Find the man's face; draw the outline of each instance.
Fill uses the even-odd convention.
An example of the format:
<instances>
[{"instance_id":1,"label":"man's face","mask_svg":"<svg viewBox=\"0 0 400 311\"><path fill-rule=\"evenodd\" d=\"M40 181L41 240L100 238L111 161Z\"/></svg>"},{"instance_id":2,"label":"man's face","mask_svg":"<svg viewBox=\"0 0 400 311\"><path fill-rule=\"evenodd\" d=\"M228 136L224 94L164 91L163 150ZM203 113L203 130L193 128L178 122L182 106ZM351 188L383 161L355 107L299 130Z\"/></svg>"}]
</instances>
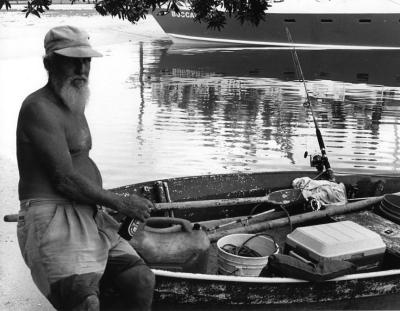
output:
<instances>
[{"instance_id":1,"label":"man's face","mask_svg":"<svg viewBox=\"0 0 400 311\"><path fill-rule=\"evenodd\" d=\"M55 54L51 68L49 71L51 81L55 91L62 99L65 105L69 107L71 111L78 112L83 112L88 100L89 96L88 80L90 69L90 64L91 58L73 58L57 55Z\"/></svg>"},{"instance_id":2,"label":"man's face","mask_svg":"<svg viewBox=\"0 0 400 311\"><path fill-rule=\"evenodd\" d=\"M68 83L77 88L80 88L87 85L90 69L91 58L74 58L57 55L56 54L55 59L54 74L56 75L58 80L60 80L64 83Z\"/></svg>"}]
</instances>

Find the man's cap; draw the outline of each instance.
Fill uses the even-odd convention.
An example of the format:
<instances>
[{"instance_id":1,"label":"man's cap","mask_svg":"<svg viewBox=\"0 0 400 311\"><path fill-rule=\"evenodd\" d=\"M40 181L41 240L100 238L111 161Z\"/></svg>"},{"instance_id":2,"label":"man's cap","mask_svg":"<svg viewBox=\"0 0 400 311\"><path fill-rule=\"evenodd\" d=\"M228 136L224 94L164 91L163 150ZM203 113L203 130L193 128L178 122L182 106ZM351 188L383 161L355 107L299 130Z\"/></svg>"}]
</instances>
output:
<instances>
[{"instance_id":1,"label":"man's cap","mask_svg":"<svg viewBox=\"0 0 400 311\"><path fill-rule=\"evenodd\" d=\"M103 55L92 48L89 42L89 37L88 33L83 30L73 26L58 26L49 30L44 39L44 45L47 56L51 53L54 53L68 57L82 58L95 57L100 57Z\"/></svg>"}]
</instances>

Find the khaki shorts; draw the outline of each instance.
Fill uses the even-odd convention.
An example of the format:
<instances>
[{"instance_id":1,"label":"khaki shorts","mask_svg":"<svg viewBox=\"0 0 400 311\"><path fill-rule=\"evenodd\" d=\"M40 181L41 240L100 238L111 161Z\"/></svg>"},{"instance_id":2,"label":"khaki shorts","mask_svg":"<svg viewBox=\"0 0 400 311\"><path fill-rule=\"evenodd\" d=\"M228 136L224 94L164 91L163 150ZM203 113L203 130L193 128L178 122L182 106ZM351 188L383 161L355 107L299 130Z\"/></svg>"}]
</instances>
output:
<instances>
[{"instance_id":1,"label":"khaki shorts","mask_svg":"<svg viewBox=\"0 0 400 311\"><path fill-rule=\"evenodd\" d=\"M31 272L33 280L42 293L48 298L55 308L70 308L79 303L87 296L99 293L99 283L106 268L116 274L137 265L144 265L143 261L130 244L118 235L118 223L101 208L94 206L73 203L67 200L55 199L30 199L21 202L17 231L19 245L24 259Z\"/></svg>"}]
</instances>

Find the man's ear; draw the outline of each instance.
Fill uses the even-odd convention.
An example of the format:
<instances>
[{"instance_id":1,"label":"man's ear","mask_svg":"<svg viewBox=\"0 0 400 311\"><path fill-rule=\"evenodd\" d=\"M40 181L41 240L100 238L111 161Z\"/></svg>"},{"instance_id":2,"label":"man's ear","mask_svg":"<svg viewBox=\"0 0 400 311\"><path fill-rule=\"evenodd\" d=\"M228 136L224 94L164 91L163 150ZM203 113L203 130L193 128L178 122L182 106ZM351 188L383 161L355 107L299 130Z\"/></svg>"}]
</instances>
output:
<instances>
[{"instance_id":1,"label":"man's ear","mask_svg":"<svg viewBox=\"0 0 400 311\"><path fill-rule=\"evenodd\" d=\"M43 58L43 62L45 69L49 72L50 72L54 69L56 61L56 58L54 54L48 54L50 55L45 55Z\"/></svg>"},{"instance_id":2,"label":"man's ear","mask_svg":"<svg viewBox=\"0 0 400 311\"><path fill-rule=\"evenodd\" d=\"M48 57L44 56L43 59L43 63L46 70L49 71L50 66L50 62Z\"/></svg>"}]
</instances>

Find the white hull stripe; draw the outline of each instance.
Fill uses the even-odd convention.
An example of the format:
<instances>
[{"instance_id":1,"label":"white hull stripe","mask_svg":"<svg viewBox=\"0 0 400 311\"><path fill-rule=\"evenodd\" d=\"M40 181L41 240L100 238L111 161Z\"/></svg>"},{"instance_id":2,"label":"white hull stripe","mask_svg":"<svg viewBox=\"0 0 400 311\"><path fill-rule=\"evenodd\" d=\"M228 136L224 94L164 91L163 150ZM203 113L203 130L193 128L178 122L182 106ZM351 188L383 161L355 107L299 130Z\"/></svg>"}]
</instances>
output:
<instances>
[{"instance_id":1,"label":"white hull stripe","mask_svg":"<svg viewBox=\"0 0 400 311\"><path fill-rule=\"evenodd\" d=\"M307 44L297 43L293 44L278 42L258 41L254 41L240 40L216 38L204 37L190 36L171 33L166 33L169 35L176 38L188 40L206 41L210 42L225 43L248 45L278 46L287 47L291 47L295 46L304 49L310 48L329 49L353 49L372 50L376 49L383 50L381 49L390 50L399 50L400 47L374 46L343 45L317 44Z\"/></svg>"},{"instance_id":2,"label":"white hull stripe","mask_svg":"<svg viewBox=\"0 0 400 311\"><path fill-rule=\"evenodd\" d=\"M152 269L155 275L173 278L182 279L206 280L211 281L243 282L244 283L266 283L264 284L273 283L294 283L309 282L307 281L290 278L281 278L259 277L252 277L232 276L220 275L202 274L179 272L173 272L164 270ZM400 279L400 269L393 269L395 270L390 270L374 272L362 273L347 275L330 280L326 281L329 282L336 281L359 280L370 278L382 277L394 275L399 275Z\"/></svg>"}]
</instances>

